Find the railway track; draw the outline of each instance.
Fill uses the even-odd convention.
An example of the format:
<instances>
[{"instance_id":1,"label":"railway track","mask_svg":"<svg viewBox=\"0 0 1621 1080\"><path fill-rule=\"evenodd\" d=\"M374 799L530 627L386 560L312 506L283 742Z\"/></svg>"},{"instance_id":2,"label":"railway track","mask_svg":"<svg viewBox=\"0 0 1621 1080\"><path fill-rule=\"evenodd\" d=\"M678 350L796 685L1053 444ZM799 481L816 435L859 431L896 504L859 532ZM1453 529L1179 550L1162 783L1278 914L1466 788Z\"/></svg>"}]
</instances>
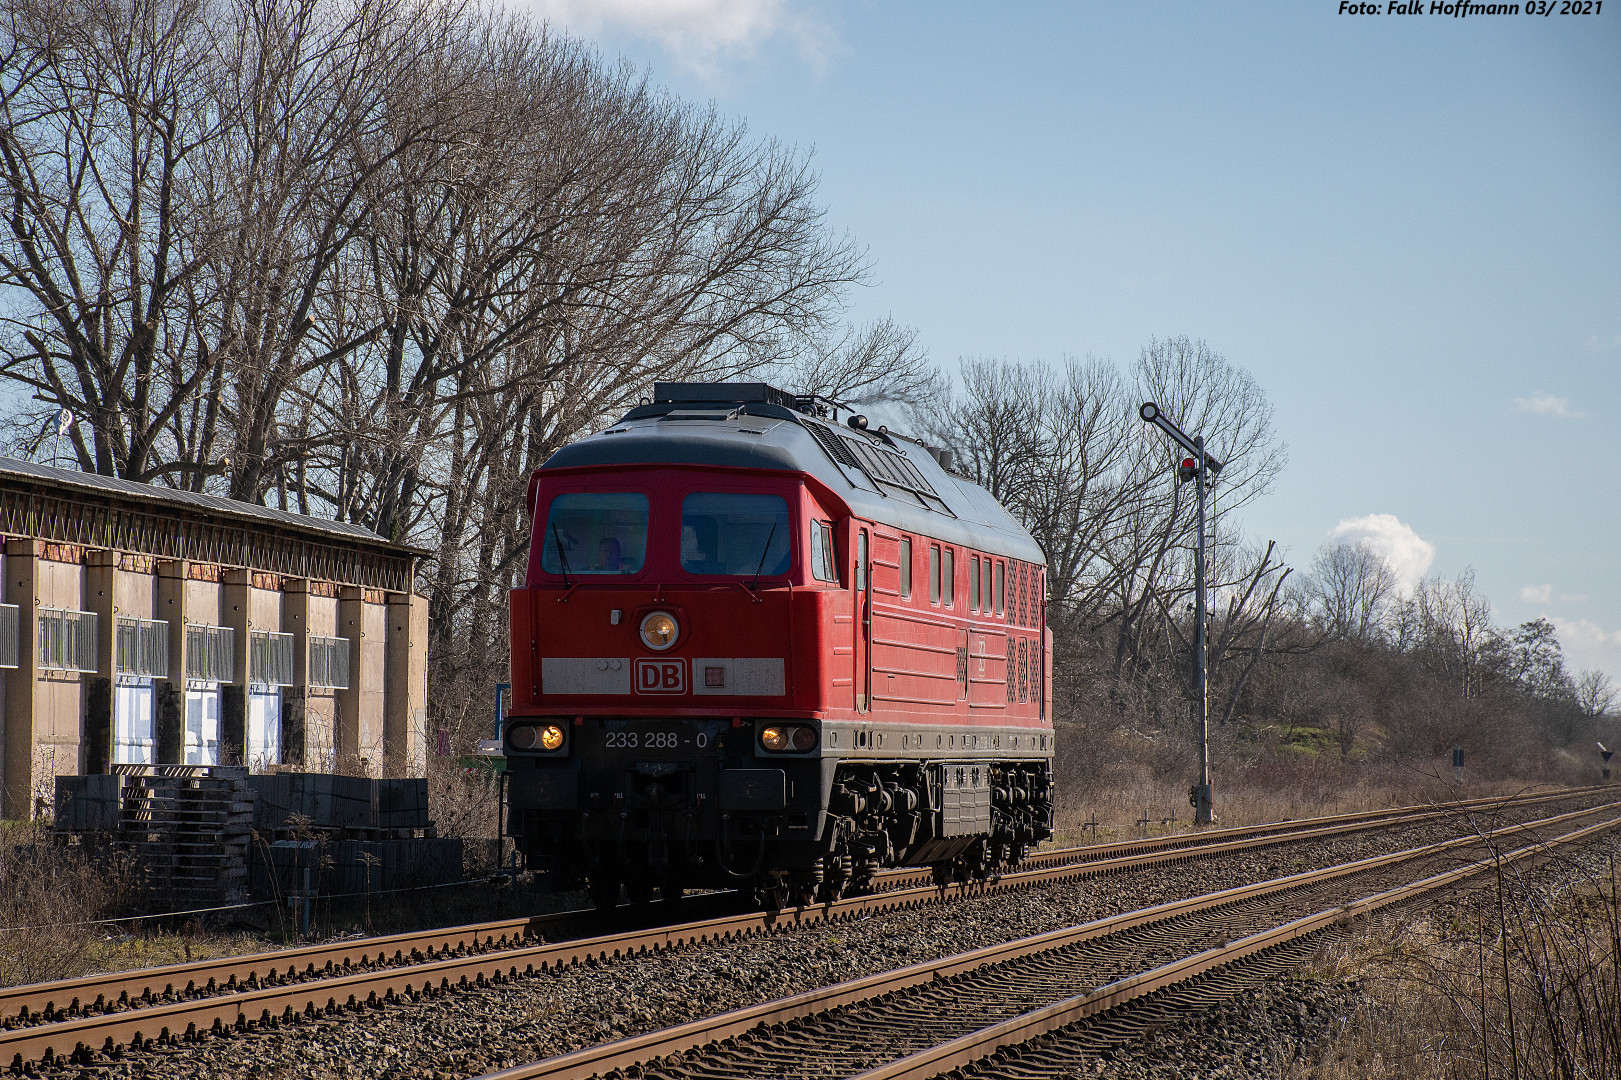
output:
<instances>
[{"instance_id":1,"label":"railway track","mask_svg":"<svg viewBox=\"0 0 1621 1080\"><path fill-rule=\"evenodd\" d=\"M894 871L884 876L885 891L807 909L745 914L564 941L548 940L585 923L592 913L574 912L359 940L46 984L0 989L0 1013L9 1029L0 1033L0 1061L16 1065L66 1056L86 1060L96 1052L178 1038L194 1032L268 1024L368 1003L437 994L451 988L500 981L532 972L853 917L862 913L920 906L959 896L970 896L1218 855L1224 852L1432 821L1452 815L1528 806L1583 797L1590 789L1523 797L1470 800L1427 808L1418 807L1037 853L1026 869L989 883L939 888L930 883L928 871Z\"/></svg>"},{"instance_id":2,"label":"railway track","mask_svg":"<svg viewBox=\"0 0 1621 1080\"><path fill-rule=\"evenodd\" d=\"M1074 1066L1076 1052L1100 1040L1087 1021L1119 1012L1208 978L1258 977L1309 956L1317 936L1361 917L1420 898L1518 861L1543 857L1562 845L1582 843L1621 825L1621 801L1500 829L1182 900L868 977L490 1074L483 1080L578 1080L607 1075L654 1075L671 1078L858 1076L863 1080L926 1080L1000 1054L999 1064L1018 1076L1056 1075ZM1562 827L1570 830L1547 840L1536 835ZM1603 815L1599 821L1570 829L1577 821Z\"/></svg>"}]
</instances>

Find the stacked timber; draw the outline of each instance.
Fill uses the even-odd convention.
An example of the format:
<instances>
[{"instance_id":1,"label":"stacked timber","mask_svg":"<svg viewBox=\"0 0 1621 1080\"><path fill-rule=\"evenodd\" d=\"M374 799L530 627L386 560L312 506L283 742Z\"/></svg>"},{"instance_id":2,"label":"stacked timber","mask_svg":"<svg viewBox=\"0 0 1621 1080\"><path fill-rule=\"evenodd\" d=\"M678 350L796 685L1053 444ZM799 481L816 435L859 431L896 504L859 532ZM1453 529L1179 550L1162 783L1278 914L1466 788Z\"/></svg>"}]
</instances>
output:
<instances>
[{"instance_id":1,"label":"stacked timber","mask_svg":"<svg viewBox=\"0 0 1621 1080\"><path fill-rule=\"evenodd\" d=\"M122 801L118 833L119 844L132 852L149 888L179 900L201 903L232 902L243 897L247 886L249 849L253 825L254 793L248 785L248 771L242 767L161 765L134 767L123 766Z\"/></svg>"},{"instance_id":2,"label":"stacked timber","mask_svg":"<svg viewBox=\"0 0 1621 1080\"><path fill-rule=\"evenodd\" d=\"M251 776L249 783L256 793L254 826L262 836L276 840L301 840L318 831L335 839L408 839L431 827L426 778L373 778L328 774L277 773Z\"/></svg>"}]
</instances>

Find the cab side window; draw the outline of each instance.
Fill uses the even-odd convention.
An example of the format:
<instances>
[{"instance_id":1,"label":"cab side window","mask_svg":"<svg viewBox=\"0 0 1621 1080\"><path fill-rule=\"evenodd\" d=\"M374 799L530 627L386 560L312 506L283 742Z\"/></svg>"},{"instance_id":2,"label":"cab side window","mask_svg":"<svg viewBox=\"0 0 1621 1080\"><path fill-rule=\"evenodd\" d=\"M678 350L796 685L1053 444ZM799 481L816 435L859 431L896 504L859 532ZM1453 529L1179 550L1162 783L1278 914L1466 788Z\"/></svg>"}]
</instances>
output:
<instances>
[{"instance_id":1,"label":"cab side window","mask_svg":"<svg viewBox=\"0 0 1621 1080\"><path fill-rule=\"evenodd\" d=\"M832 524L825 521L813 520L811 524L810 551L810 567L813 578L826 582L837 583L839 579L835 559Z\"/></svg>"},{"instance_id":2,"label":"cab side window","mask_svg":"<svg viewBox=\"0 0 1621 1080\"><path fill-rule=\"evenodd\" d=\"M931 604L939 604L941 597L941 553L939 545L930 545L929 552L930 598Z\"/></svg>"},{"instance_id":3,"label":"cab side window","mask_svg":"<svg viewBox=\"0 0 1621 1080\"><path fill-rule=\"evenodd\" d=\"M910 537L903 537L900 542L899 564L900 580L900 593L903 598L909 598L912 594L912 541Z\"/></svg>"}]
</instances>

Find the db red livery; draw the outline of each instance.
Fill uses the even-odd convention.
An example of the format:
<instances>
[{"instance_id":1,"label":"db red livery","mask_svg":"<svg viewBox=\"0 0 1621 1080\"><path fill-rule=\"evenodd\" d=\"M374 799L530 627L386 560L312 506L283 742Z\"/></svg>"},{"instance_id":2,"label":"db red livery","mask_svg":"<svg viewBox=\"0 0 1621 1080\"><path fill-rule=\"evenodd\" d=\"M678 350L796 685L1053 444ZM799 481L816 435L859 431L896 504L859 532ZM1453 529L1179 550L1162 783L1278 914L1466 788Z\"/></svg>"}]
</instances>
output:
<instances>
[{"instance_id":1,"label":"db red livery","mask_svg":"<svg viewBox=\"0 0 1621 1080\"><path fill-rule=\"evenodd\" d=\"M509 828L532 868L547 870L558 888L585 884L601 906L697 886L753 888L765 901L807 903L864 887L880 866L929 865L941 880L985 875L1017 863L1030 846L1051 834L1051 640L1045 628L1045 559L1026 531L983 489L950 470L948 454L851 417L841 425L832 406L757 384L657 384L653 398L608 429L555 453L531 479L532 542L524 586L511 592L512 700L504 725Z\"/></svg>"}]
</instances>

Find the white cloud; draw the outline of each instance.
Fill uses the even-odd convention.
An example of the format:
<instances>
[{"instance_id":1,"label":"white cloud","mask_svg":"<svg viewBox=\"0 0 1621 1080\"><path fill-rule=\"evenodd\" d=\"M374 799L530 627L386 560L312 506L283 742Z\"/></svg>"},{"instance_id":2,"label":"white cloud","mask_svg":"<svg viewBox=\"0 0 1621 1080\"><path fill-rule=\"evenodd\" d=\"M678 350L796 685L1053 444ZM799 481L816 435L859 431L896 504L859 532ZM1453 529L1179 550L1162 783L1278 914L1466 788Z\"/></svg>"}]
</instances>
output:
<instances>
[{"instance_id":1,"label":"white cloud","mask_svg":"<svg viewBox=\"0 0 1621 1080\"><path fill-rule=\"evenodd\" d=\"M1410 593L1422 579L1432 563L1435 555L1434 545L1420 538L1415 531L1392 514L1371 514L1364 517L1342 520L1328 534L1331 541L1350 543L1364 542L1383 559L1396 577L1400 590Z\"/></svg>"},{"instance_id":2,"label":"white cloud","mask_svg":"<svg viewBox=\"0 0 1621 1080\"><path fill-rule=\"evenodd\" d=\"M1616 333L1607 340L1596 333L1590 336L1588 343L1588 350L1598 352L1621 350L1621 333Z\"/></svg>"},{"instance_id":3,"label":"white cloud","mask_svg":"<svg viewBox=\"0 0 1621 1080\"><path fill-rule=\"evenodd\" d=\"M1522 587L1518 593L1519 599L1524 603L1536 605L1547 605L1553 603L1556 597L1551 584ZM1588 602L1589 596L1583 593L1558 593L1557 600L1562 603L1582 604Z\"/></svg>"},{"instance_id":4,"label":"white cloud","mask_svg":"<svg viewBox=\"0 0 1621 1080\"><path fill-rule=\"evenodd\" d=\"M1550 615L1549 619L1555 627L1569 670L1599 669L1614 677L1621 676L1621 630L1607 631L1591 620L1572 620Z\"/></svg>"},{"instance_id":5,"label":"white cloud","mask_svg":"<svg viewBox=\"0 0 1621 1080\"><path fill-rule=\"evenodd\" d=\"M1539 391L1530 398L1514 398L1514 405L1519 411L1560 418L1581 418L1584 414L1571 408L1570 398L1556 396Z\"/></svg>"},{"instance_id":6,"label":"white cloud","mask_svg":"<svg viewBox=\"0 0 1621 1080\"><path fill-rule=\"evenodd\" d=\"M809 61L820 66L832 42L832 32L825 22L799 9L794 0L525 0L530 8L550 21L586 37L608 29L653 41L679 64L704 77L713 79L723 61L747 56L766 41L781 36L791 39Z\"/></svg>"}]
</instances>

